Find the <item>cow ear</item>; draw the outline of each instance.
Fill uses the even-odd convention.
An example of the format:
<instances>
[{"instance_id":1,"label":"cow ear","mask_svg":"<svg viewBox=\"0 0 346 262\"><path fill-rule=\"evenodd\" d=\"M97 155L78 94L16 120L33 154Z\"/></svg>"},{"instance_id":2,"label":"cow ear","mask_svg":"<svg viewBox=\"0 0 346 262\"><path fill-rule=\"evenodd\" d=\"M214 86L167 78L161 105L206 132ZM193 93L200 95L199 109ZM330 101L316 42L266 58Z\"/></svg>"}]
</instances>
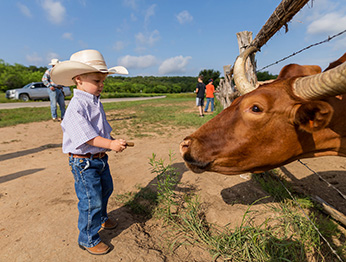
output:
<instances>
[{"instance_id":1,"label":"cow ear","mask_svg":"<svg viewBox=\"0 0 346 262\"><path fill-rule=\"evenodd\" d=\"M329 123L332 117L334 111L332 107L327 103L323 101L312 101L301 105L296 112L295 119L294 123L298 125L300 129L304 130L310 133L320 130L326 127Z\"/></svg>"}]
</instances>

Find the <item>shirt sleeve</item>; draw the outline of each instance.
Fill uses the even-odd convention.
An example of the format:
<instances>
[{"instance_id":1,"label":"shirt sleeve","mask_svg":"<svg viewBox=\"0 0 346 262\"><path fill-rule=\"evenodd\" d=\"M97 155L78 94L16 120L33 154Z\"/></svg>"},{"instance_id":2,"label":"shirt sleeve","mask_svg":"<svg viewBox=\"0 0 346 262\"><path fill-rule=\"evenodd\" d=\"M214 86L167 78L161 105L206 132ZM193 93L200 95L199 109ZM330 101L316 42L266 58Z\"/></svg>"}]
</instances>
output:
<instances>
[{"instance_id":1,"label":"shirt sleeve","mask_svg":"<svg viewBox=\"0 0 346 262\"><path fill-rule=\"evenodd\" d=\"M46 70L46 71L43 76L42 79L42 81L46 87L47 86L49 89L50 87L50 82L49 78L50 80L50 75L49 70Z\"/></svg>"},{"instance_id":2,"label":"shirt sleeve","mask_svg":"<svg viewBox=\"0 0 346 262\"><path fill-rule=\"evenodd\" d=\"M42 83L43 81L44 85L48 87L48 88L53 87L57 87L59 86L55 84L52 80L50 75L51 73L51 67L49 70L48 68L42 78Z\"/></svg>"}]
</instances>

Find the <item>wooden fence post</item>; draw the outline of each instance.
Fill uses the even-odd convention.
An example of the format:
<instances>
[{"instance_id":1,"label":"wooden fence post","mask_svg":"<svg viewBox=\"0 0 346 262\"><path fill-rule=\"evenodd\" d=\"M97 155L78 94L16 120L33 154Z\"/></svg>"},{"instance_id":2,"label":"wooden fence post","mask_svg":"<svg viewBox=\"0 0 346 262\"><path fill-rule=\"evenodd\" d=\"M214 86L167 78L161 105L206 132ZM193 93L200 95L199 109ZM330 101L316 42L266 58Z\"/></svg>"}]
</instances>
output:
<instances>
[{"instance_id":1,"label":"wooden fence post","mask_svg":"<svg viewBox=\"0 0 346 262\"><path fill-rule=\"evenodd\" d=\"M246 76L248 80L252 85L252 86L256 87L257 83L256 68L255 55L254 53L249 56L249 58L246 63ZM237 37L239 49L239 54L240 54L251 44L252 40L252 32L246 31L236 33Z\"/></svg>"},{"instance_id":2,"label":"wooden fence post","mask_svg":"<svg viewBox=\"0 0 346 262\"><path fill-rule=\"evenodd\" d=\"M218 92L215 95L225 109L230 106L234 99L241 95L234 85L233 76L233 70L232 65L227 65L223 67L225 79L221 79L221 80L217 89ZM255 56L253 53L248 60L246 65L247 69L247 77L250 83L252 83L255 87L257 84L257 78L255 70L256 69ZM236 34L237 36L239 49L239 53L242 53L251 42L252 40L252 32L247 31L243 31Z\"/></svg>"},{"instance_id":3,"label":"wooden fence post","mask_svg":"<svg viewBox=\"0 0 346 262\"><path fill-rule=\"evenodd\" d=\"M234 99L241 95L240 94L235 88L233 80L233 70L231 65L227 65L223 67L224 70L224 74L225 78L220 80L219 85L217 86L215 95L216 99L220 102L224 109L230 106Z\"/></svg>"}]
</instances>

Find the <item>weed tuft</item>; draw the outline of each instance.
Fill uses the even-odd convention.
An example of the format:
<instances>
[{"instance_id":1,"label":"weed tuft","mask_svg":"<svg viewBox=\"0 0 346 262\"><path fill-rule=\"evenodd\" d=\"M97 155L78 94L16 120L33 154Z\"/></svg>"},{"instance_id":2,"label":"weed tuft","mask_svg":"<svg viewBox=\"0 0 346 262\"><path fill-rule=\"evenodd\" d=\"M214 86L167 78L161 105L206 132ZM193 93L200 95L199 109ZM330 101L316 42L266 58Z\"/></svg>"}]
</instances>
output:
<instances>
[{"instance_id":1,"label":"weed tuft","mask_svg":"<svg viewBox=\"0 0 346 262\"><path fill-rule=\"evenodd\" d=\"M169 156L169 165L159 158L154 153L149 161L152 173L156 174L157 183L155 193L141 188L137 194L131 195L131 201L127 203L135 213L138 208L138 203L144 198L153 202L147 205L144 212L140 209L143 213L164 221L169 229L166 235L172 252L181 245L188 244L198 245L208 250L214 260L220 259L227 261L308 261L312 258L316 261L329 261L334 258L325 247L314 227L302 213L298 206L292 201L281 183L289 188L289 184L283 178L271 172L252 176L268 194L268 197L275 199L276 204L267 205L267 211L277 214L268 218L259 224L254 222L257 212L252 211L252 207L264 198L259 199L249 206L243 216L240 226L233 228L229 225L222 228L207 222L204 208L195 192L176 192L179 173L172 167L173 155L170 151ZM314 203L305 196L297 196L297 202L305 209L310 210L310 220L319 226L320 231L328 230L328 237L337 237L337 229L328 225L325 219L316 216Z\"/></svg>"}]
</instances>

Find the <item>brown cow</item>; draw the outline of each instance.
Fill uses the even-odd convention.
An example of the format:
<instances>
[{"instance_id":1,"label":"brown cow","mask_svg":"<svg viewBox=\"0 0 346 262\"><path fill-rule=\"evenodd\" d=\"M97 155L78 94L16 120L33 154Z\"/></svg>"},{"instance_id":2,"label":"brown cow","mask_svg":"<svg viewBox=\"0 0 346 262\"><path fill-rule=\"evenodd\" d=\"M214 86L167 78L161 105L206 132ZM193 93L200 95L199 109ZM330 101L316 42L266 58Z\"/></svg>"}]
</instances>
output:
<instances>
[{"instance_id":1,"label":"brown cow","mask_svg":"<svg viewBox=\"0 0 346 262\"><path fill-rule=\"evenodd\" d=\"M278 79L284 79L301 76L307 76L317 74L322 72L321 67L316 65L302 65L294 64L290 64L286 66L280 71L280 72L277 78Z\"/></svg>"},{"instance_id":2,"label":"brown cow","mask_svg":"<svg viewBox=\"0 0 346 262\"><path fill-rule=\"evenodd\" d=\"M323 71L328 71L328 70L333 68L345 62L346 60L346 52L344 55L337 60L329 64L329 66Z\"/></svg>"},{"instance_id":3,"label":"brown cow","mask_svg":"<svg viewBox=\"0 0 346 262\"><path fill-rule=\"evenodd\" d=\"M332 155L346 156L346 95L336 95L346 93L346 62L335 68L316 75L302 77L292 76L291 78L279 79L269 84L265 84L254 90L236 99L231 106L227 108L192 134L184 139L180 146L181 155L189 168L195 172L213 171L229 175L234 175L249 172L258 173L283 165L298 159Z\"/></svg>"}]
</instances>

